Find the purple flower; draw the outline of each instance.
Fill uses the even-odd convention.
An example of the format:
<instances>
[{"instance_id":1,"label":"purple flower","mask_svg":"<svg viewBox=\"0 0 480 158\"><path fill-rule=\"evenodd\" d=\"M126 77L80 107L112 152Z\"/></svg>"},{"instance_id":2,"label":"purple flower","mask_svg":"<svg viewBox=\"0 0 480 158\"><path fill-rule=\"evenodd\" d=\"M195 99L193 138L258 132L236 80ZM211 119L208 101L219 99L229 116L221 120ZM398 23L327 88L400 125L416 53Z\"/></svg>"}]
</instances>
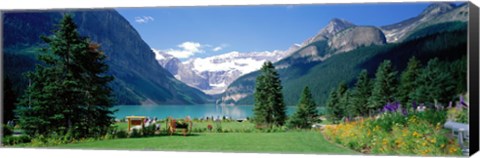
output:
<instances>
[{"instance_id":1,"label":"purple flower","mask_svg":"<svg viewBox=\"0 0 480 158\"><path fill-rule=\"evenodd\" d=\"M449 104L448 108L452 108L452 101L450 101Z\"/></svg>"},{"instance_id":2,"label":"purple flower","mask_svg":"<svg viewBox=\"0 0 480 158\"><path fill-rule=\"evenodd\" d=\"M460 96L460 104L466 107L468 107L468 105L464 100L463 96Z\"/></svg>"},{"instance_id":3,"label":"purple flower","mask_svg":"<svg viewBox=\"0 0 480 158\"><path fill-rule=\"evenodd\" d=\"M406 116L408 115L408 111L406 109L402 109L402 113L405 117Z\"/></svg>"},{"instance_id":4,"label":"purple flower","mask_svg":"<svg viewBox=\"0 0 480 158\"><path fill-rule=\"evenodd\" d=\"M398 110L400 106L401 105L397 102L393 103L388 102L390 103L388 103L383 107L383 111L385 112L389 111L387 112L394 112Z\"/></svg>"}]
</instances>

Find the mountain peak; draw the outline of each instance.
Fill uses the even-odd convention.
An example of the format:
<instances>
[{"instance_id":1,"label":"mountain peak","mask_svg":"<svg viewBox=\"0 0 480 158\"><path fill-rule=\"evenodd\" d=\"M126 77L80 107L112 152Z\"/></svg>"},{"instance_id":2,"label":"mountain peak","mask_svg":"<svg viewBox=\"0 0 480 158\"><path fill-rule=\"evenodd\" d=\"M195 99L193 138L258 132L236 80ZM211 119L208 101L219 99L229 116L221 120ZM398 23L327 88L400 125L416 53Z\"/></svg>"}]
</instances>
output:
<instances>
[{"instance_id":1,"label":"mountain peak","mask_svg":"<svg viewBox=\"0 0 480 158\"><path fill-rule=\"evenodd\" d=\"M455 8L457 6L453 3L443 2L439 2L437 3L433 3L428 6L421 14L422 15L437 15L442 14L451 10Z\"/></svg>"},{"instance_id":2,"label":"mountain peak","mask_svg":"<svg viewBox=\"0 0 480 158\"><path fill-rule=\"evenodd\" d=\"M354 25L354 24L346 20L338 18L334 18L330 20L328 25L326 26L334 25L332 26L339 25Z\"/></svg>"},{"instance_id":3,"label":"mountain peak","mask_svg":"<svg viewBox=\"0 0 480 158\"><path fill-rule=\"evenodd\" d=\"M333 18L328 24L325 28L322 29L321 33L332 34L334 34L338 32L347 28L355 26L354 24L350 22L343 19L335 18Z\"/></svg>"},{"instance_id":4,"label":"mountain peak","mask_svg":"<svg viewBox=\"0 0 480 158\"><path fill-rule=\"evenodd\" d=\"M307 45L308 44L316 41L329 39L337 33L348 28L356 26L352 23L343 19L338 18L334 18L329 21L329 22L325 27L321 29L319 33L315 36L306 41L303 45Z\"/></svg>"}]
</instances>

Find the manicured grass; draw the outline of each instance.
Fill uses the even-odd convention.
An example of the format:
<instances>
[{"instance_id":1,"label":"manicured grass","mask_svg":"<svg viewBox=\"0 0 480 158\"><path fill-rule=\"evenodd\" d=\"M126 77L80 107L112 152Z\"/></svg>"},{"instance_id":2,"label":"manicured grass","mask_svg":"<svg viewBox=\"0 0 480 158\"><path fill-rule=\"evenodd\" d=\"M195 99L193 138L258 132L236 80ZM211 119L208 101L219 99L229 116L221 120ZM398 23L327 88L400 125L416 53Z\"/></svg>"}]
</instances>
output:
<instances>
[{"instance_id":1,"label":"manicured grass","mask_svg":"<svg viewBox=\"0 0 480 158\"><path fill-rule=\"evenodd\" d=\"M118 149L141 150L185 151L202 151L225 152L253 152L276 153L324 153L347 154L358 154L358 153L343 147L332 144L325 140L320 132L316 131L292 131L288 132L266 133L200 133L185 137L177 135L171 136L158 136L139 138L130 138L105 140L73 144L67 144L53 147L55 148L70 148L93 149Z\"/></svg>"}]
</instances>

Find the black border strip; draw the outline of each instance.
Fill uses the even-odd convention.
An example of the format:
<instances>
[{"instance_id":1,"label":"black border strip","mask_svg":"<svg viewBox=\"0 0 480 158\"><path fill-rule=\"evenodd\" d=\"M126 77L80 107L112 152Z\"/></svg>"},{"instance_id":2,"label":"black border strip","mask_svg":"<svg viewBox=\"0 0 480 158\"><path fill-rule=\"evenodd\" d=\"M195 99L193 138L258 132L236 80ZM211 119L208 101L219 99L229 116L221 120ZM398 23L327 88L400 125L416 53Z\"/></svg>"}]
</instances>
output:
<instances>
[{"instance_id":1,"label":"black border strip","mask_svg":"<svg viewBox=\"0 0 480 158\"><path fill-rule=\"evenodd\" d=\"M469 123L470 127L469 132L470 142L469 151L470 157L479 150L479 115L479 43L479 8L473 3L469 1L469 16L468 27L469 35L468 39L469 67L469 100L470 104L469 115Z\"/></svg>"}]
</instances>

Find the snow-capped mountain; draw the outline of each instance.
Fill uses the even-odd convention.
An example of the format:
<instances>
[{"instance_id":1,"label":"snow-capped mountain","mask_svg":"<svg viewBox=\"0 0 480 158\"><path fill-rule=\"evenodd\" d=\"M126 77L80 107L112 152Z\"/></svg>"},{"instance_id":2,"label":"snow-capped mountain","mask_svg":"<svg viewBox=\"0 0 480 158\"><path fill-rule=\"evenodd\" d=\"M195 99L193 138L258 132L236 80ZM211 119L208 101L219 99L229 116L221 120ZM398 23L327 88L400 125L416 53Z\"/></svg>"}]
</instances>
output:
<instances>
[{"instance_id":1,"label":"snow-capped mountain","mask_svg":"<svg viewBox=\"0 0 480 158\"><path fill-rule=\"evenodd\" d=\"M193 58L183 62L169 54L154 49L158 63L176 77L179 80L208 94L219 94L224 92L228 85L239 77L243 75L260 69L263 63L267 61L276 62L289 55L300 47L300 44L295 44L285 51L280 50L257 52L251 52L243 53L235 51L219 55L203 58Z\"/></svg>"}]
</instances>

